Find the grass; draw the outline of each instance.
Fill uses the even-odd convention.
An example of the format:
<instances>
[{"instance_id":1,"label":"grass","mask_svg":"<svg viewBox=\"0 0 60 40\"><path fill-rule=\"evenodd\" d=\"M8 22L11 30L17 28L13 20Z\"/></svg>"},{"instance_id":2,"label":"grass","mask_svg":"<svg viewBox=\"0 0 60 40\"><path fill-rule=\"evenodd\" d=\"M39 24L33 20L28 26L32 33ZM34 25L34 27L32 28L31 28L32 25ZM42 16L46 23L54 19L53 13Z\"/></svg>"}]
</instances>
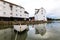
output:
<instances>
[{"instance_id":1,"label":"grass","mask_svg":"<svg viewBox=\"0 0 60 40\"><path fill-rule=\"evenodd\" d=\"M43 23L52 22L50 21L0 21L0 25L10 25L21 24L38 24Z\"/></svg>"},{"instance_id":2,"label":"grass","mask_svg":"<svg viewBox=\"0 0 60 40\"><path fill-rule=\"evenodd\" d=\"M5 28L12 28L14 26L12 25L18 24L16 25L25 24L29 25L32 24L37 24L50 22L52 21L0 21L0 29Z\"/></svg>"}]
</instances>

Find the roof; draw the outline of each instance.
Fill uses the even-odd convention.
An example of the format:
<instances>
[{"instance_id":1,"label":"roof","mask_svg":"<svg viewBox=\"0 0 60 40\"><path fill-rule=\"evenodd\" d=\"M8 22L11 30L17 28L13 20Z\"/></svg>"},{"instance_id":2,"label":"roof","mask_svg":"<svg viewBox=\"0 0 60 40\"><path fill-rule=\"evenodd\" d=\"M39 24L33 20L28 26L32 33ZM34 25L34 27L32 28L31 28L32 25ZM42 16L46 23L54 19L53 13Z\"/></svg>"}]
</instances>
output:
<instances>
[{"instance_id":1,"label":"roof","mask_svg":"<svg viewBox=\"0 0 60 40\"><path fill-rule=\"evenodd\" d=\"M43 9L46 10L42 7L39 9L34 9L38 11L34 13L36 14L34 15L38 14L39 10Z\"/></svg>"},{"instance_id":2,"label":"roof","mask_svg":"<svg viewBox=\"0 0 60 40\"><path fill-rule=\"evenodd\" d=\"M24 9L22 6L17 5L13 3L2 0L0 0L0 1L8 3L11 5L14 5Z\"/></svg>"},{"instance_id":3,"label":"roof","mask_svg":"<svg viewBox=\"0 0 60 40\"><path fill-rule=\"evenodd\" d=\"M39 12L40 9L36 9L34 10L38 10L36 13L35 11L35 15Z\"/></svg>"},{"instance_id":4,"label":"roof","mask_svg":"<svg viewBox=\"0 0 60 40\"><path fill-rule=\"evenodd\" d=\"M24 11L24 13L29 14L27 11Z\"/></svg>"}]
</instances>

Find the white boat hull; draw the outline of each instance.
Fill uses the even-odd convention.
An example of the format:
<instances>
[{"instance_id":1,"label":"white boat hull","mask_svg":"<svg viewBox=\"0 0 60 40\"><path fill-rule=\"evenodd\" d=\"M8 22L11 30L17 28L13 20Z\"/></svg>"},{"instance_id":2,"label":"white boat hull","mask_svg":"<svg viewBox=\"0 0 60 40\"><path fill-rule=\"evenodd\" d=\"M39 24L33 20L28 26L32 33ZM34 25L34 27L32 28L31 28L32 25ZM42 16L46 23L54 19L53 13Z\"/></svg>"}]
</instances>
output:
<instances>
[{"instance_id":1,"label":"white boat hull","mask_svg":"<svg viewBox=\"0 0 60 40\"><path fill-rule=\"evenodd\" d=\"M14 25L14 30L19 31L17 32L21 32L27 29L27 25Z\"/></svg>"}]
</instances>

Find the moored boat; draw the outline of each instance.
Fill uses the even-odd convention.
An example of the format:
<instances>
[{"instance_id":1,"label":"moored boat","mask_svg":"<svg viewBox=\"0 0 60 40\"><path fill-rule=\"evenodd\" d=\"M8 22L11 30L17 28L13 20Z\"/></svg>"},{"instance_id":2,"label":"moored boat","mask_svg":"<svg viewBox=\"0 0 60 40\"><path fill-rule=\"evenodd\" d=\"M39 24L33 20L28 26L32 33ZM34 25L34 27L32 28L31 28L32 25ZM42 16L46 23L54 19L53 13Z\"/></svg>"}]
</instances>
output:
<instances>
[{"instance_id":1,"label":"moored boat","mask_svg":"<svg viewBox=\"0 0 60 40\"><path fill-rule=\"evenodd\" d=\"M14 29L15 30L19 32L21 32L25 30L27 30L28 26L26 25L13 25Z\"/></svg>"}]
</instances>

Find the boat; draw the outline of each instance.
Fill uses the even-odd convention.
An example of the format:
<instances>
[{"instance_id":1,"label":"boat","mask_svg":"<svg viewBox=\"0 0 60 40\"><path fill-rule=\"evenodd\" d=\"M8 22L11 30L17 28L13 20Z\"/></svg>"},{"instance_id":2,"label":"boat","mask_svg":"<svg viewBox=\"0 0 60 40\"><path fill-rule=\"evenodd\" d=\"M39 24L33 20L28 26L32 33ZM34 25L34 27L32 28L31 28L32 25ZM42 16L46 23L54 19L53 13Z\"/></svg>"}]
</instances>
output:
<instances>
[{"instance_id":1,"label":"boat","mask_svg":"<svg viewBox=\"0 0 60 40\"><path fill-rule=\"evenodd\" d=\"M13 25L14 29L15 30L19 32L21 32L28 29L28 26L27 25L23 25L19 24L21 25Z\"/></svg>"}]
</instances>

